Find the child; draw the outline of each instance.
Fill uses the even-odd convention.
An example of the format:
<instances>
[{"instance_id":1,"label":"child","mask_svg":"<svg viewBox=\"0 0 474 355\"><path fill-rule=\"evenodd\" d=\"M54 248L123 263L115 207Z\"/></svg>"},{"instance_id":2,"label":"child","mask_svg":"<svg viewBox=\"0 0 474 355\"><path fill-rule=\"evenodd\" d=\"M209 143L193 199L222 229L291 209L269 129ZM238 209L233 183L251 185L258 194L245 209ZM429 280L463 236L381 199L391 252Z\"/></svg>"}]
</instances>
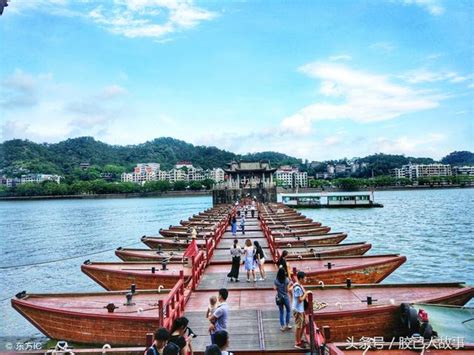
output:
<instances>
[{"instance_id":1,"label":"child","mask_svg":"<svg viewBox=\"0 0 474 355\"><path fill-rule=\"evenodd\" d=\"M211 296L209 299L209 304L206 315L206 318L209 318L212 314L213 316L215 309L216 311L217 297L215 296Z\"/></svg>"}]
</instances>

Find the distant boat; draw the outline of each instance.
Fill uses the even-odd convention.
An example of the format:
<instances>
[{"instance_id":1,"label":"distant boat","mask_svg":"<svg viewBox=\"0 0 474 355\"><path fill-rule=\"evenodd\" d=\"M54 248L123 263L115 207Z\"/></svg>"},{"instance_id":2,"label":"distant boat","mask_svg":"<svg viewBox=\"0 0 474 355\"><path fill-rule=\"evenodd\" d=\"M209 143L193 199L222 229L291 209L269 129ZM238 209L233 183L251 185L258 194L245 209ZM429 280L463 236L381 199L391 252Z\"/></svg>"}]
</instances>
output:
<instances>
[{"instance_id":1,"label":"distant boat","mask_svg":"<svg viewBox=\"0 0 474 355\"><path fill-rule=\"evenodd\" d=\"M383 205L374 201L374 196L373 192L365 191L359 191L355 192L332 192L298 193L285 193L279 194L279 201L288 206L295 207L322 208L338 208L383 207Z\"/></svg>"}]
</instances>

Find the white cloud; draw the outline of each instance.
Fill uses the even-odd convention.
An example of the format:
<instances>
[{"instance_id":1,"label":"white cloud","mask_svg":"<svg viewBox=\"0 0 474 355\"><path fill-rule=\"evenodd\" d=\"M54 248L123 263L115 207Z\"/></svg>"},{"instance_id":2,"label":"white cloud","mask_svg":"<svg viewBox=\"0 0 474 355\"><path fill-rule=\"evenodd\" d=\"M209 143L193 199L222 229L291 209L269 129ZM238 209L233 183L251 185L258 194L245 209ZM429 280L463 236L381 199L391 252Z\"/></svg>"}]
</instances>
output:
<instances>
[{"instance_id":1,"label":"white cloud","mask_svg":"<svg viewBox=\"0 0 474 355\"><path fill-rule=\"evenodd\" d=\"M440 0L401 0L402 3L406 5L416 5L424 9L430 13L430 14L435 16L439 16L445 13L445 8Z\"/></svg>"},{"instance_id":2,"label":"white cloud","mask_svg":"<svg viewBox=\"0 0 474 355\"><path fill-rule=\"evenodd\" d=\"M197 26L201 22L210 20L216 17L216 13L198 7L188 0L147 0L139 1L136 0L132 1L117 1L114 7L105 9L104 6L96 7L87 14L91 20L100 25L110 32L132 38L141 37L148 37L157 39L161 39L167 35Z\"/></svg>"},{"instance_id":3,"label":"white cloud","mask_svg":"<svg viewBox=\"0 0 474 355\"><path fill-rule=\"evenodd\" d=\"M391 52L396 48L392 43L388 42L377 42L370 45L370 48L379 52L387 53Z\"/></svg>"},{"instance_id":4,"label":"white cloud","mask_svg":"<svg viewBox=\"0 0 474 355\"><path fill-rule=\"evenodd\" d=\"M0 81L0 106L4 109L20 109L32 107L37 104L38 98L38 87L46 81L51 80L51 74L40 74L35 76L25 72L20 69L16 69L12 74Z\"/></svg>"},{"instance_id":5,"label":"white cloud","mask_svg":"<svg viewBox=\"0 0 474 355\"><path fill-rule=\"evenodd\" d=\"M351 61L352 59L353 58L349 55L343 54L339 55L330 56L329 59L331 61Z\"/></svg>"},{"instance_id":6,"label":"white cloud","mask_svg":"<svg viewBox=\"0 0 474 355\"><path fill-rule=\"evenodd\" d=\"M400 78L410 83L416 84L419 83L429 83L441 81L447 81L451 83L460 83L470 79L471 76L464 76L452 71L445 71L435 72L424 68L420 68L415 70L409 71L401 75Z\"/></svg>"},{"instance_id":7,"label":"white cloud","mask_svg":"<svg viewBox=\"0 0 474 355\"><path fill-rule=\"evenodd\" d=\"M191 0L118 0L106 2L93 3L86 0L33 0L31 1L16 1L10 4L9 9L14 13L20 14L31 11L43 12L51 15L71 17L80 17L93 22L111 33L133 38L144 37L160 39L160 43L165 43L163 38L172 33L190 29L198 25L202 22L214 19L217 13L199 7Z\"/></svg>"},{"instance_id":8,"label":"white cloud","mask_svg":"<svg viewBox=\"0 0 474 355\"><path fill-rule=\"evenodd\" d=\"M118 85L113 84L102 89L102 91L100 94L100 98L107 100L116 98L124 95L128 93L126 89Z\"/></svg>"},{"instance_id":9,"label":"white cloud","mask_svg":"<svg viewBox=\"0 0 474 355\"><path fill-rule=\"evenodd\" d=\"M394 139L382 137L377 138L374 143L377 151L392 154L400 154L420 156L439 156L437 145L446 139L445 135L438 133L419 134L415 137L403 136Z\"/></svg>"},{"instance_id":10,"label":"white cloud","mask_svg":"<svg viewBox=\"0 0 474 355\"><path fill-rule=\"evenodd\" d=\"M121 118L130 111L121 101L115 99L127 94L127 90L119 85L111 84L85 95L83 90L55 82L50 74L43 74L35 75L18 69L10 75L1 80L2 86L0 92L4 98L1 102L2 118L2 136L3 140L15 138L26 138L39 142L60 140L76 135L96 135L107 130L116 120Z\"/></svg>"},{"instance_id":11,"label":"white cloud","mask_svg":"<svg viewBox=\"0 0 474 355\"><path fill-rule=\"evenodd\" d=\"M332 120L347 119L362 123L389 120L407 114L438 107L443 95L414 90L408 86L397 84L390 81L390 76L370 73L353 69L345 65L333 63L315 62L302 66L299 70L310 77L321 81L320 92L321 96L327 98L329 102L317 102L304 107L294 114L284 119L281 124L282 128L298 134L310 134L312 122L323 120Z\"/></svg>"}]
</instances>

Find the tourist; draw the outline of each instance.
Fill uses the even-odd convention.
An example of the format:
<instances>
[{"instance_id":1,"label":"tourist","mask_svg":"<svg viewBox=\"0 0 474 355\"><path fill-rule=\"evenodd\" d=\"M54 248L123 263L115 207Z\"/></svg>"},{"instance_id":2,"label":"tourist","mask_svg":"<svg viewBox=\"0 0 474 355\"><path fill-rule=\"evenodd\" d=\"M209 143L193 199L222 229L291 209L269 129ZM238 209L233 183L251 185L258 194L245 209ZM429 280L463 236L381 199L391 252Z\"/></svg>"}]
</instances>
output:
<instances>
[{"instance_id":1,"label":"tourist","mask_svg":"<svg viewBox=\"0 0 474 355\"><path fill-rule=\"evenodd\" d=\"M264 266L265 262L265 255L263 249L260 245L258 241L254 241L255 250L254 259L255 262L259 269L260 274L260 278L259 281L264 281L265 279L265 270Z\"/></svg>"},{"instance_id":2,"label":"tourist","mask_svg":"<svg viewBox=\"0 0 474 355\"><path fill-rule=\"evenodd\" d=\"M169 331L165 328L160 328L154 332L154 340L151 347L147 349L146 355L161 355L163 354L163 350L167 344L170 337L170 335Z\"/></svg>"},{"instance_id":3,"label":"tourist","mask_svg":"<svg viewBox=\"0 0 474 355\"><path fill-rule=\"evenodd\" d=\"M308 295L312 291L305 291L303 285L306 280L306 274L302 271L297 272L297 282L293 285L292 289L293 297L293 313L296 331L295 332L295 348L302 349L306 347L306 341L303 341L304 329L306 324L305 311L305 302Z\"/></svg>"},{"instance_id":4,"label":"tourist","mask_svg":"<svg viewBox=\"0 0 474 355\"><path fill-rule=\"evenodd\" d=\"M214 312L217 307L217 297L213 295L214 296L211 296L210 295L208 308L206 314L206 319L208 319Z\"/></svg>"},{"instance_id":5,"label":"tourist","mask_svg":"<svg viewBox=\"0 0 474 355\"><path fill-rule=\"evenodd\" d=\"M242 230L242 235L245 235L245 227L246 219L244 215L242 215L240 222L241 232Z\"/></svg>"},{"instance_id":6,"label":"tourist","mask_svg":"<svg viewBox=\"0 0 474 355\"><path fill-rule=\"evenodd\" d=\"M230 253L232 257L232 263L231 270L227 276L228 277L229 277L231 282L235 281L239 282L240 261L241 261L242 250L238 243L238 242L237 238L233 241L233 245L230 249Z\"/></svg>"},{"instance_id":7,"label":"tourist","mask_svg":"<svg viewBox=\"0 0 474 355\"><path fill-rule=\"evenodd\" d=\"M195 227L192 227L191 234L191 238L193 239L197 239L197 231Z\"/></svg>"},{"instance_id":8,"label":"tourist","mask_svg":"<svg viewBox=\"0 0 474 355\"><path fill-rule=\"evenodd\" d=\"M255 214L256 208L254 204L253 203L250 209L251 209L251 217L254 218L255 216Z\"/></svg>"},{"instance_id":9,"label":"tourist","mask_svg":"<svg viewBox=\"0 0 474 355\"><path fill-rule=\"evenodd\" d=\"M291 274L292 275L290 266L286 258L288 256L288 252L287 250L283 250L277 264L279 268L283 268L287 277L291 278Z\"/></svg>"},{"instance_id":10,"label":"tourist","mask_svg":"<svg viewBox=\"0 0 474 355\"><path fill-rule=\"evenodd\" d=\"M228 297L228 290L222 287L218 292L218 300L219 304L213 314L208 318L210 322L209 330L211 335L211 340L212 344L215 344L215 336L216 332L223 331L227 331L228 317L229 309L226 301Z\"/></svg>"},{"instance_id":11,"label":"tourist","mask_svg":"<svg viewBox=\"0 0 474 355\"><path fill-rule=\"evenodd\" d=\"M185 334L188 329L189 320L185 317L180 317L175 320L172 325L170 332L171 336L170 335L169 343L173 343L177 345L180 350L179 354L182 355L189 354L193 354L192 346L191 341L192 337Z\"/></svg>"},{"instance_id":12,"label":"tourist","mask_svg":"<svg viewBox=\"0 0 474 355\"><path fill-rule=\"evenodd\" d=\"M245 269L247 272L247 282L250 282L250 275L251 273L253 277L253 281L256 282L255 269L255 264L254 260L255 252L255 248L252 244L251 240L247 239L245 242L245 245L243 253L244 255L244 265Z\"/></svg>"},{"instance_id":13,"label":"tourist","mask_svg":"<svg viewBox=\"0 0 474 355\"><path fill-rule=\"evenodd\" d=\"M236 236L237 228L237 220L235 215L233 215L231 221L231 228L232 236Z\"/></svg>"},{"instance_id":14,"label":"tourist","mask_svg":"<svg viewBox=\"0 0 474 355\"><path fill-rule=\"evenodd\" d=\"M205 354L203 355L231 355L233 354L225 350L229 347L229 339L228 332L226 331L219 331L215 333L215 344L210 345L206 347Z\"/></svg>"},{"instance_id":15,"label":"tourist","mask_svg":"<svg viewBox=\"0 0 474 355\"><path fill-rule=\"evenodd\" d=\"M247 217L248 211L248 207L246 204L244 207L244 213L245 217Z\"/></svg>"},{"instance_id":16,"label":"tourist","mask_svg":"<svg viewBox=\"0 0 474 355\"><path fill-rule=\"evenodd\" d=\"M274 287L277 291L276 302L279 308L280 330L283 331L293 328L289 325L291 312L290 303L290 299L288 293L288 288L291 283L285 272L284 268L279 268L277 274L276 278L274 281ZM286 318L284 312L284 307L286 311Z\"/></svg>"}]
</instances>

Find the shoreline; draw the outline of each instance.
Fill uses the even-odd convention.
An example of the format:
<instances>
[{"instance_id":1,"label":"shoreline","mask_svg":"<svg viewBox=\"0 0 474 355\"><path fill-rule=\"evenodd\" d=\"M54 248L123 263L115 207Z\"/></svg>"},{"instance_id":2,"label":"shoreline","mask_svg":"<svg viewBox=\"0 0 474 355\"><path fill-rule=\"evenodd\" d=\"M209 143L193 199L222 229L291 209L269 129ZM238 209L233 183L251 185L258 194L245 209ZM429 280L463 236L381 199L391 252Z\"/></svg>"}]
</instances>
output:
<instances>
[{"instance_id":1,"label":"shoreline","mask_svg":"<svg viewBox=\"0 0 474 355\"><path fill-rule=\"evenodd\" d=\"M195 196L212 196L212 190L206 190L204 191L178 191L156 192L140 193L108 194L95 194L73 195L31 196L8 196L0 197L0 201L14 201L37 200L50 200L73 199L115 199L138 198L150 198L159 197L163 198ZM362 188L350 191L350 192L359 191L390 191L413 190L425 190L448 189L463 189L474 188L474 185L452 185L430 186L421 185L423 186L396 186L378 187L373 189L369 188ZM345 190L331 188L327 189L315 188L302 188L297 191L301 193L322 192L348 192ZM294 189L285 189L280 187L276 190L278 194L285 193L294 193Z\"/></svg>"},{"instance_id":2,"label":"shoreline","mask_svg":"<svg viewBox=\"0 0 474 355\"><path fill-rule=\"evenodd\" d=\"M373 192L382 191L390 191L413 190L426 190L449 189L465 189L474 188L474 185L461 185L457 184L455 185L427 186L426 185L416 186L391 186L371 188L360 188L352 190L346 190L334 188L320 189L322 188L302 188L298 189L298 193L325 192L346 192L369 191L375 191ZM290 189L278 188L277 191L278 194L283 193L293 193L296 191L294 189Z\"/></svg>"},{"instance_id":3,"label":"shoreline","mask_svg":"<svg viewBox=\"0 0 474 355\"><path fill-rule=\"evenodd\" d=\"M95 194L73 195L65 195L43 196L18 196L0 197L0 201L13 201L36 200L40 200L83 199L115 199L138 198L147 198L160 197L164 198L171 197L200 196L211 196L213 191L207 190L205 191L174 191L162 192L140 193L109 194Z\"/></svg>"}]
</instances>

